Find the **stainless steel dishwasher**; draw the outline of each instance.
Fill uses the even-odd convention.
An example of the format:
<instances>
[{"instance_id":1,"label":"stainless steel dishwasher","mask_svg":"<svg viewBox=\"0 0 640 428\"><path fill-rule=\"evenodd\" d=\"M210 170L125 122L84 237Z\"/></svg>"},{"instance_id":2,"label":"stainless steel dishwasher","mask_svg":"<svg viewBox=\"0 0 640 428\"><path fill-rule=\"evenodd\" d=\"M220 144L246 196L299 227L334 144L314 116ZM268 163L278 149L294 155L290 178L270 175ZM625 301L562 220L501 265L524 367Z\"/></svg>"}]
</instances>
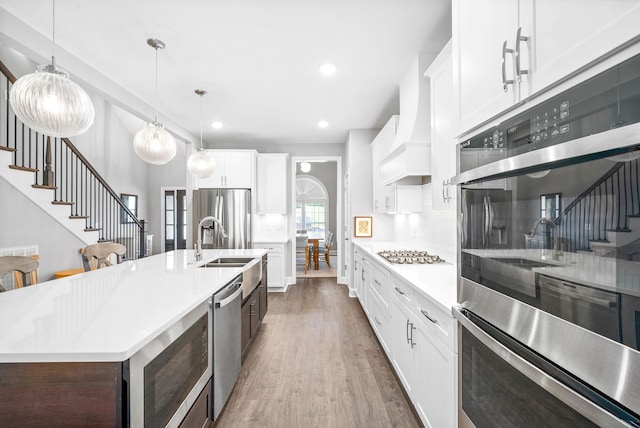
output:
<instances>
[{"instance_id":1,"label":"stainless steel dishwasher","mask_svg":"<svg viewBox=\"0 0 640 428\"><path fill-rule=\"evenodd\" d=\"M213 421L217 419L234 388L240 372L241 362L241 306L243 287L241 274L213 296L213 409Z\"/></svg>"},{"instance_id":2,"label":"stainless steel dishwasher","mask_svg":"<svg viewBox=\"0 0 640 428\"><path fill-rule=\"evenodd\" d=\"M546 276L540 275L538 279L538 284L540 289L541 309L554 315L616 341L620 342L620 326L619 305L620 294L592 288L587 286Z\"/></svg>"}]
</instances>

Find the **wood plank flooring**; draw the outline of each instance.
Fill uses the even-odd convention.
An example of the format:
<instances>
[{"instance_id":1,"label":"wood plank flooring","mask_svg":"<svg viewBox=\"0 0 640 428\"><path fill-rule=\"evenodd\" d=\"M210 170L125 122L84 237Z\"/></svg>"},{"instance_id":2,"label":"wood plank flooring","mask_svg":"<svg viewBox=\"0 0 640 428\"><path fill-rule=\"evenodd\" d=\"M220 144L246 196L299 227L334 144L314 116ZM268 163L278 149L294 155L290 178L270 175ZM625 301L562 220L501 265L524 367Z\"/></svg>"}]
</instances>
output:
<instances>
[{"instance_id":1,"label":"wood plank flooring","mask_svg":"<svg viewBox=\"0 0 640 428\"><path fill-rule=\"evenodd\" d=\"M289 287L287 293L269 293L269 309L255 342L243 365L237 385L224 410L215 424L216 428L257 427L263 428L278 427L421 427L420 423L410 407L357 300L349 297L346 286L337 284L335 278L298 278L297 284Z\"/></svg>"}]
</instances>

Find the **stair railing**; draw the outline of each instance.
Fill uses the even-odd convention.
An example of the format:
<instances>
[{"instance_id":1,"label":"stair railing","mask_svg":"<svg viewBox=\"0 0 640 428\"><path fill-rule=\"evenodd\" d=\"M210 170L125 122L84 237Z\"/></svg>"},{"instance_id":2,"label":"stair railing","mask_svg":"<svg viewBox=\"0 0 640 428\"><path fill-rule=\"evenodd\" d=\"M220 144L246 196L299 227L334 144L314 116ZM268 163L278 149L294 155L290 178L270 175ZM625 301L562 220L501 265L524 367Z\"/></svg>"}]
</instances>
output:
<instances>
[{"instance_id":1,"label":"stair railing","mask_svg":"<svg viewBox=\"0 0 640 428\"><path fill-rule=\"evenodd\" d=\"M117 194L68 138L53 138L37 132L23 124L15 115L10 107L8 96L11 86L17 79L0 60L0 87L2 88L4 104L1 109L0 126L0 149L13 152L13 163L10 168L34 173L34 188L53 190L52 204L70 206L70 219L85 222L85 231L100 231L99 241L108 241L119 242L127 247L126 258L137 258L146 256L146 238L145 221L140 219L125 205Z\"/></svg>"},{"instance_id":2,"label":"stair railing","mask_svg":"<svg viewBox=\"0 0 640 428\"><path fill-rule=\"evenodd\" d=\"M618 162L566 207L558 218L554 220L558 232L563 241L563 249L570 252L583 251L591 251L591 242L607 242L607 231L630 232L628 222L629 216L636 216L640 214L640 163L638 159L626 162Z\"/></svg>"}]
</instances>

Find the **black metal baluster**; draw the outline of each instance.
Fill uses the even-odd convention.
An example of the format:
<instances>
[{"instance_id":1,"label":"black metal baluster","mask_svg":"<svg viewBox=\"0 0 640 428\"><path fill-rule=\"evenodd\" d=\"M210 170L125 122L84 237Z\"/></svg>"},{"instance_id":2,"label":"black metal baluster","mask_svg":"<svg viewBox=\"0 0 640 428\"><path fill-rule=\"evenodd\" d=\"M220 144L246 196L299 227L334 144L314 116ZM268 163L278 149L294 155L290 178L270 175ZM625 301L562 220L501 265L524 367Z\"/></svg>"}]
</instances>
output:
<instances>
[{"instance_id":1,"label":"black metal baluster","mask_svg":"<svg viewBox=\"0 0 640 428\"><path fill-rule=\"evenodd\" d=\"M636 215L640 215L640 165L638 160L637 159L634 161L636 168L636 175L635 173L636 181L636 191L638 203L636 207L635 206L634 214Z\"/></svg>"}]
</instances>

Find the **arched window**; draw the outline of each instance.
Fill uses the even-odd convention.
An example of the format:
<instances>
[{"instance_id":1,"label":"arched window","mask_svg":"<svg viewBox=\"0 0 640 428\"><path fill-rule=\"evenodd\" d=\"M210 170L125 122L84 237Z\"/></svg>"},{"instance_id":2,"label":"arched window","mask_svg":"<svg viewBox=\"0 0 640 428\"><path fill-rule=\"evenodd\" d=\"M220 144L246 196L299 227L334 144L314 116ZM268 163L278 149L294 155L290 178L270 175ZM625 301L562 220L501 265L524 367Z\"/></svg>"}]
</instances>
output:
<instances>
[{"instance_id":1,"label":"arched window","mask_svg":"<svg viewBox=\"0 0 640 428\"><path fill-rule=\"evenodd\" d=\"M325 230L329 230L328 222L329 202L327 189L322 182L315 177L308 175L298 175L296 178L296 230L306 230L309 238L325 239Z\"/></svg>"}]
</instances>

